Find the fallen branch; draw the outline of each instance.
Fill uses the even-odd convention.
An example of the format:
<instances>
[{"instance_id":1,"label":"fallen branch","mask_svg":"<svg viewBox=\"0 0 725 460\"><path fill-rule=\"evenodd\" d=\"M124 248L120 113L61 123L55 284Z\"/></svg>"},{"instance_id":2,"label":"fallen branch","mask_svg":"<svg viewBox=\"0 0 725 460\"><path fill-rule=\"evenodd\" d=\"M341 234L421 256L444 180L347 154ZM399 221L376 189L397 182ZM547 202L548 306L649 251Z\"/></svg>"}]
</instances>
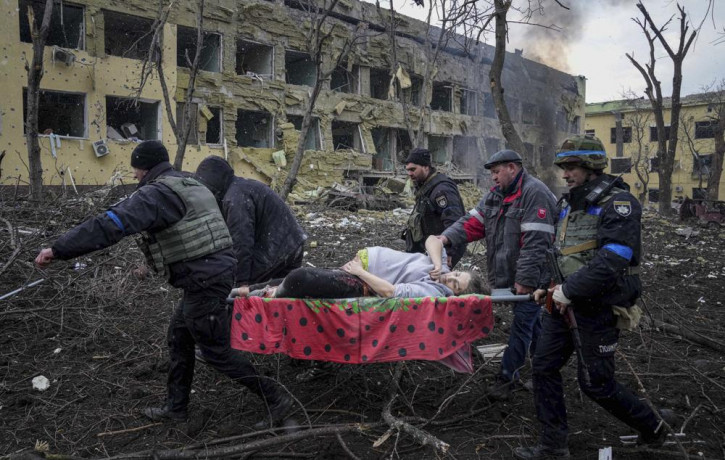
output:
<instances>
[{"instance_id":1,"label":"fallen branch","mask_svg":"<svg viewBox=\"0 0 725 460\"><path fill-rule=\"evenodd\" d=\"M705 346L721 353L725 353L725 344L722 343L698 333L689 331L683 327L676 326L650 317L643 316L642 321L643 326L647 326L660 329L671 333L679 335L691 341L700 345Z\"/></svg>"},{"instance_id":2,"label":"fallen branch","mask_svg":"<svg viewBox=\"0 0 725 460\"><path fill-rule=\"evenodd\" d=\"M158 426L163 424L161 423L153 423L138 427L121 430L101 432L96 434L97 437L109 436L134 432L141 431L153 427Z\"/></svg>"}]
</instances>

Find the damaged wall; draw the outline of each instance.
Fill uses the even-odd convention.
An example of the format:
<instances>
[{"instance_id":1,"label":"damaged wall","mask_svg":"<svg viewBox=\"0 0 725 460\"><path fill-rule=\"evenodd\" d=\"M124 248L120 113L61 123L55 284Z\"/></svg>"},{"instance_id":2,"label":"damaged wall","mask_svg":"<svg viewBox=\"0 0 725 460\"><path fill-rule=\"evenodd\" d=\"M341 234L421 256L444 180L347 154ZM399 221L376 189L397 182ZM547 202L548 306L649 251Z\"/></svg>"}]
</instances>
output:
<instances>
[{"instance_id":1,"label":"damaged wall","mask_svg":"<svg viewBox=\"0 0 725 460\"><path fill-rule=\"evenodd\" d=\"M272 157L279 150L291 161L299 134L291 122L303 115L311 89L304 84L306 40L299 26L307 24L301 12L280 2L254 1L233 4L220 0L206 0L204 30L220 46L205 48L207 67L218 71L199 71L194 101L198 112L196 144L188 146L183 169L192 170L207 155L227 156L238 174L281 185L288 170ZM119 30L137 30L157 16L156 4L144 1L81 0L74 3L84 8L82 49L67 49L76 59L67 66L51 46L46 46L46 72L41 85L58 99L79 100L63 96L64 92L82 95L84 106L74 113L84 115L82 133L53 132L61 136L40 136L45 181L50 184L62 184L69 169L78 184L105 184L116 170L129 174L128 157L136 142L124 138L135 133L107 123L119 124L119 116L108 116L108 111L120 111L117 98L131 97L139 80L141 45L132 46ZM306 150L298 187L311 188L339 182L348 174L381 176L392 174L390 161L375 160L374 129L405 130L402 103L371 97L371 75L386 75L391 66L391 51L386 34L372 34L349 55L346 69L357 86L353 92L332 91L327 81L314 110L320 150ZM487 82L493 48L482 43L466 54L455 48L441 54L434 77L439 91L451 91L443 100L449 110L432 110L424 129L442 150L438 156L458 179L475 178L484 159L505 145L495 115L490 112L491 97ZM509 53L503 75L510 107L534 164L549 170L555 146L570 132L579 131L584 107L584 78L571 76L525 59L518 53ZM27 179L22 90L26 77L23 64L31 52L31 44L20 42L21 0L3 2L2 37L5 58L0 63L0 79L7 89L2 106L3 130L0 134L8 152L2 165L1 185ZM176 1L164 31L164 62L168 85L177 100L183 100L189 77L183 62L184 50L177 48L178 26L195 28L195 1ZM134 121L145 138L153 130L173 153L176 142L168 122L157 76L142 91L143 110ZM425 31L424 23L401 16L398 56L406 74L416 83L425 66L425 54L418 38ZM340 2L339 14L382 24L374 5L352 1ZM333 47L340 47L352 23L334 19L344 26L336 29ZM111 153L97 158L91 143L104 139ZM356 127L351 134L334 132L333 125ZM354 135L353 150L332 140L347 139ZM408 114L413 123L421 116L416 107L409 106ZM47 117L62 117L69 112L50 109ZM186 29L179 42L189 47ZM393 149L400 151L400 141L390 141ZM205 134L222 130L219 139ZM217 113L221 120L209 116Z\"/></svg>"}]
</instances>

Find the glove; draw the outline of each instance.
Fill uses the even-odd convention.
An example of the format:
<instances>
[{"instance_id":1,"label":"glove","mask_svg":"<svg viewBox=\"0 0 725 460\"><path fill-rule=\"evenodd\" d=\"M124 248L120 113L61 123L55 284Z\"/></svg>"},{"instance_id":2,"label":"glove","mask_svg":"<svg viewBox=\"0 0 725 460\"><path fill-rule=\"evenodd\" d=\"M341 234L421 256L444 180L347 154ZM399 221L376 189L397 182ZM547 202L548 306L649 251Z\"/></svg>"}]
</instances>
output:
<instances>
[{"instance_id":1,"label":"glove","mask_svg":"<svg viewBox=\"0 0 725 460\"><path fill-rule=\"evenodd\" d=\"M564 305L568 305L571 304L571 300L566 297L563 292L562 285L557 285L554 289L552 296L553 300L558 303L560 303Z\"/></svg>"}]
</instances>

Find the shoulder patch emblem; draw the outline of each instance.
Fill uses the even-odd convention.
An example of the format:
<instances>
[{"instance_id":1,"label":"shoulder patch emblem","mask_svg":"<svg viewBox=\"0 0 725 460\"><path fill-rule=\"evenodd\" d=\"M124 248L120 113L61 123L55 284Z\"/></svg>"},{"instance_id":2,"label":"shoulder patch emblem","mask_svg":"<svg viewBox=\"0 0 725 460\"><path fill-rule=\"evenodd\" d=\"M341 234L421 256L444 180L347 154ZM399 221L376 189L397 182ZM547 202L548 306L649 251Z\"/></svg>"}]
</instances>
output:
<instances>
[{"instance_id":1,"label":"shoulder patch emblem","mask_svg":"<svg viewBox=\"0 0 725 460\"><path fill-rule=\"evenodd\" d=\"M446 195L439 195L435 200L437 204L440 208L445 208L447 205L447 199Z\"/></svg>"},{"instance_id":2,"label":"shoulder patch emblem","mask_svg":"<svg viewBox=\"0 0 725 460\"><path fill-rule=\"evenodd\" d=\"M630 215L632 211L632 206L630 201L614 201L613 204L615 212L621 216L626 217Z\"/></svg>"},{"instance_id":3,"label":"shoulder patch emblem","mask_svg":"<svg viewBox=\"0 0 725 460\"><path fill-rule=\"evenodd\" d=\"M545 219L547 215L547 212L545 208L539 208L537 211L537 217L540 219Z\"/></svg>"}]
</instances>

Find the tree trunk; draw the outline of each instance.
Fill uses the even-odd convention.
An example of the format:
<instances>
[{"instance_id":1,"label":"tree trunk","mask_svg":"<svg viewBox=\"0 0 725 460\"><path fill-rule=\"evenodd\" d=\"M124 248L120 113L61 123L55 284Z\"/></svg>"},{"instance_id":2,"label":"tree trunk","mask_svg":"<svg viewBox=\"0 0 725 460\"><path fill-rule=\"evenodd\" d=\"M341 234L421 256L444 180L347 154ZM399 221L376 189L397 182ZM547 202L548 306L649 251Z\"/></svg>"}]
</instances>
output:
<instances>
[{"instance_id":1,"label":"tree trunk","mask_svg":"<svg viewBox=\"0 0 725 460\"><path fill-rule=\"evenodd\" d=\"M725 117L719 116L718 120L712 120L714 132L715 151L712 157L710 168L710 173L708 179L708 185L707 194L708 200L715 201L719 200L719 188L723 165L723 159L725 155ZM725 109L722 109L720 114L725 116Z\"/></svg>"},{"instance_id":2,"label":"tree trunk","mask_svg":"<svg viewBox=\"0 0 725 460\"><path fill-rule=\"evenodd\" d=\"M42 201L42 189L43 185L42 172L42 164L40 154L40 147L38 139L39 97L40 89L40 83L44 74L43 65L44 49L50 26L52 12L54 4L53 0L46 0L45 7L40 29L37 29L32 6L28 6L28 19L31 30L33 53L31 64L26 64L27 77L26 106L27 111L25 123L27 149L28 153L29 179L32 199Z\"/></svg>"},{"instance_id":3,"label":"tree trunk","mask_svg":"<svg viewBox=\"0 0 725 460\"><path fill-rule=\"evenodd\" d=\"M305 142L312 119L312 113L319 95L322 89L323 81L319 76L320 68L318 67L317 71L318 73L308 106L303 118L300 135L296 149L295 155L289 171L288 175L280 192L282 199L286 200L297 181L297 176L303 159Z\"/></svg>"},{"instance_id":4,"label":"tree trunk","mask_svg":"<svg viewBox=\"0 0 725 460\"><path fill-rule=\"evenodd\" d=\"M507 25L506 15L508 10L511 5L511 0L495 0L495 52L493 61L489 72L491 95L492 95L502 133L508 144L508 147L520 153L524 161L524 165L530 174L534 174L531 160L526 153L523 143L512 121L505 102L504 95L504 89L502 83L502 74L505 58L506 47Z\"/></svg>"}]
</instances>

